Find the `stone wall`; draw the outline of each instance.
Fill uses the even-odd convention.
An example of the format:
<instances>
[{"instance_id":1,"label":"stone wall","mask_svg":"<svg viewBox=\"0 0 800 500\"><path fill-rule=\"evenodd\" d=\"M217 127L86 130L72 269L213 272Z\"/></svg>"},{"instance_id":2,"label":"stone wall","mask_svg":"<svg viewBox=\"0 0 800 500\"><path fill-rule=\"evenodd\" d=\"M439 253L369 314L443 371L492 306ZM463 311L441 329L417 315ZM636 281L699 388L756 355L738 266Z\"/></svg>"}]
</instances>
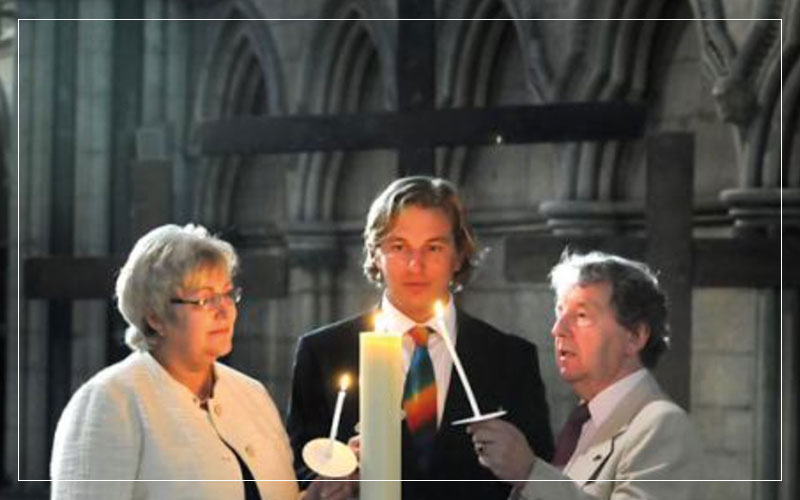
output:
<instances>
[{"instance_id":1,"label":"stone wall","mask_svg":"<svg viewBox=\"0 0 800 500\"><path fill-rule=\"evenodd\" d=\"M51 254L54 247L53 202L68 200L71 250L76 256L124 253L143 230L165 221L203 223L231 238L242 253L274 252L289 255L288 290L274 298L246 296L242 303L231 364L265 382L280 409L287 407L295 339L308 330L372 306L379 293L361 276L361 227L370 199L397 174L397 155L390 151L211 158L200 153L197 132L202 121L243 114L331 113L396 109L397 91L394 81L396 25L364 18L393 16L394 1L248 1L190 2L154 0L122 7L111 1L73 3L77 15L141 17L228 18L220 21L153 21L128 24L105 22L27 22L20 27L19 166L20 253L24 256ZM697 235L730 236L734 221L719 193L741 186L744 165L741 128L722 119L712 94L716 80L707 70L709 36L702 24L685 21L522 21L523 17L694 17L708 2L601 2L437 1L437 11L449 17L489 17L496 21L437 23L436 101L439 107L476 107L572 100L632 99L648 103L647 132L688 131L695 133L695 226ZM592 229L608 234L641 234L644 193L644 148L640 141L601 144L569 143L436 150L437 172L459 185L486 253L481 272L458 300L472 313L537 344L554 427L559 429L575 399L559 379L552 358L552 296L544 283L515 283L505 273L505 236L516 231L544 234L582 231L580 203L611 214ZM772 318L777 300L771 291L748 289L696 289L693 296L691 408L708 453L708 477L725 479L775 477L769 416L776 394L764 366L774 362L774 341L779 330ZM19 320L20 364L7 367L20 373L20 428L8 407L5 471L29 479L46 478L49 453L48 374L53 331L50 306L43 301L22 300ZM122 326L107 300L69 304L70 323L61 328L69 338L70 390L125 351L121 346ZM759 483L703 483L703 498L773 498ZM64 13L52 0L27 4L26 17L56 17ZM754 23L729 21L726 25L739 48L746 45ZM75 121L67 136L55 134L65 109L75 109ZM253 21L265 18L350 17L348 21ZM56 72L74 71L74 89L59 89ZM60 192L57 172L69 164L69 193ZM14 455L17 432L22 446L19 472ZM733 12L743 11L743 2L723 2ZM72 39L74 51L55 42ZM786 316L796 322L796 307Z\"/></svg>"}]
</instances>

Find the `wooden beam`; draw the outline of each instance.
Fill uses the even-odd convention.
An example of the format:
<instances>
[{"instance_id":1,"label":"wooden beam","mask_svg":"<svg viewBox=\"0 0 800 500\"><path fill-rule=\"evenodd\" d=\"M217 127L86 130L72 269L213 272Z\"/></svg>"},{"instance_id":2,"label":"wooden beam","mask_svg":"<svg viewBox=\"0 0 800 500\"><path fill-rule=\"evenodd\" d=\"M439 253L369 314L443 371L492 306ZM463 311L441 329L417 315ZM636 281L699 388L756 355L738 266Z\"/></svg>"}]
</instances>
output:
<instances>
[{"instance_id":1,"label":"wooden beam","mask_svg":"<svg viewBox=\"0 0 800 500\"><path fill-rule=\"evenodd\" d=\"M480 109L446 109L330 115L252 116L233 117L205 123L199 126L201 151L204 155L291 153L310 151L422 148L441 146L473 146L496 145L500 136L502 144L514 144L544 142L622 140L640 137L643 132L645 109L643 105L618 101L614 102L580 102L526 106L510 106Z\"/></svg>"},{"instance_id":2,"label":"wooden beam","mask_svg":"<svg viewBox=\"0 0 800 500\"><path fill-rule=\"evenodd\" d=\"M116 273L124 262L122 258L52 256L54 257L34 257L25 259L23 263L23 291L25 298L32 299L75 299L73 300L108 298L112 298Z\"/></svg>"},{"instance_id":3,"label":"wooden beam","mask_svg":"<svg viewBox=\"0 0 800 500\"><path fill-rule=\"evenodd\" d=\"M646 226L648 235L646 255L646 261L659 272L659 281L668 298L670 333L670 348L654 371L662 386L678 404L688 410L690 405L690 372L692 348L692 275L693 263L692 240L692 216L694 188L694 144L693 135L689 133L670 133L651 136L646 140Z\"/></svg>"},{"instance_id":4,"label":"wooden beam","mask_svg":"<svg viewBox=\"0 0 800 500\"><path fill-rule=\"evenodd\" d=\"M54 257L38 257L25 259L23 267L24 285L24 294L26 299L69 299L73 300L86 299L112 299L114 291L114 285L118 271L125 261L124 257ZM240 272L236 282L243 287L245 297L270 298L286 297L288 282L286 258L282 255L249 255L240 253Z\"/></svg>"},{"instance_id":5,"label":"wooden beam","mask_svg":"<svg viewBox=\"0 0 800 500\"><path fill-rule=\"evenodd\" d=\"M771 288L780 286L781 271L779 259L781 244L778 238L706 238L694 239L691 246L694 264L691 271L691 284L696 287L734 287ZM509 281L519 283L542 283L547 281L547 275L566 247L580 252L599 250L646 262L647 239L632 237L555 237L518 233L507 236L505 246L505 274ZM788 288L800 287L800 265L783 268L784 286ZM784 237L783 246L785 255L800 255L800 237Z\"/></svg>"},{"instance_id":6,"label":"wooden beam","mask_svg":"<svg viewBox=\"0 0 800 500\"><path fill-rule=\"evenodd\" d=\"M784 286L788 288L800 288L800 266L787 266L782 269L780 263L781 241L777 238L741 238L723 239L719 238L695 239L693 243L694 262L693 281L694 286L722 287L780 288L782 275ZM782 238L784 255L800 255L800 236L786 237Z\"/></svg>"},{"instance_id":7,"label":"wooden beam","mask_svg":"<svg viewBox=\"0 0 800 500\"><path fill-rule=\"evenodd\" d=\"M434 2L427 0L404 0L398 3L398 18L407 20L398 21L397 75L398 99L398 109L402 111L433 110L435 106L435 28L432 20L435 16ZM398 167L401 176L418 175L435 175L435 161L434 148L429 146L404 147L398 151Z\"/></svg>"}]
</instances>

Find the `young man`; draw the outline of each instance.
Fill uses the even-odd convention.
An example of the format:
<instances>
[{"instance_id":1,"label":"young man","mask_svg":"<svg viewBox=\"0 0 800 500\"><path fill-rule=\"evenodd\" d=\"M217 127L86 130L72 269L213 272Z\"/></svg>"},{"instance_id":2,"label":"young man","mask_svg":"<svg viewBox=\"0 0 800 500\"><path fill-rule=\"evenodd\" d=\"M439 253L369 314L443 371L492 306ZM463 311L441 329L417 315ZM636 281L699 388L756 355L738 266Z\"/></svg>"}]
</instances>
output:
<instances>
[{"instance_id":1,"label":"young man","mask_svg":"<svg viewBox=\"0 0 800 500\"><path fill-rule=\"evenodd\" d=\"M472 444L464 428L451 426L452 421L472 415L467 398L458 376L452 374L452 363L434 317L435 300L445 304L445 322L481 408L488 412L501 408L508 411L506 418L520 429L531 448L540 456L549 457L553 451L546 399L535 346L519 337L506 334L456 308L451 292L461 288L475 265L476 243L455 188L448 181L426 177L412 177L396 180L372 203L364 232L364 271L368 279L380 285L384 291L379 305L391 331L402 331L405 374L402 479L498 479L480 464L472 452ZM373 311L311 332L300 339L297 349L287 427L295 454L298 478L310 478L309 471L302 465L301 450L307 441L328 434L335 401L337 376L346 371L357 380L359 365L359 332L372 330ZM505 499L511 489L506 484L496 482L404 482L403 499L453 498L482 500ZM358 393L347 396L340 423L340 439L352 437L359 409ZM412 405L413 398L422 391L429 396L425 404ZM427 403L427 411L416 414Z\"/></svg>"},{"instance_id":2,"label":"young man","mask_svg":"<svg viewBox=\"0 0 800 500\"><path fill-rule=\"evenodd\" d=\"M521 432L508 422L495 421L473 425L469 429L480 461L499 477L515 485L516 498L544 500L579 499L693 499L690 480L701 476L702 456L697 435L686 413L664 394L649 371L667 347L667 316L666 299L655 277L644 264L615 256L595 252L585 255L564 255L551 272L551 283L557 297L556 320L551 332L555 342L555 357L562 379L568 383L581 401L559 436L552 465L541 459L519 437ZM571 479L575 481L541 481Z\"/></svg>"}]
</instances>

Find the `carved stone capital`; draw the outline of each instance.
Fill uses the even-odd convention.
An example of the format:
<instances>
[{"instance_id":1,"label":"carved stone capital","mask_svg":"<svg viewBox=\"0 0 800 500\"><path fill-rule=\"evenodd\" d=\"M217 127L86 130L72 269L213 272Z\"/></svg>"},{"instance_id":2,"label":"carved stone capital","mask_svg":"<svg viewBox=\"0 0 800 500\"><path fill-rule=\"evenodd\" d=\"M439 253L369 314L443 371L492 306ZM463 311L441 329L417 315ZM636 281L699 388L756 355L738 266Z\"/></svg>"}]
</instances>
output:
<instances>
[{"instance_id":1,"label":"carved stone capital","mask_svg":"<svg viewBox=\"0 0 800 500\"><path fill-rule=\"evenodd\" d=\"M754 90L750 85L748 81L740 78L734 78L729 75L717 80L712 89L712 95L715 100L718 112L724 121L730 123L741 126L747 126L755 116L758 110L757 100Z\"/></svg>"},{"instance_id":2,"label":"carved stone capital","mask_svg":"<svg viewBox=\"0 0 800 500\"><path fill-rule=\"evenodd\" d=\"M610 201L584 200L550 200L540 203L539 212L547 219L547 224L554 235L603 235L616 234L630 229L642 227L643 222L643 204L639 202L627 201L614 202Z\"/></svg>"},{"instance_id":3,"label":"carved stone capital","mask_svg":"<svg viewBox=\"0 0 800 500\"><path fill-rule=\"evenodd\" d=\"M756 188L727 189L720 193L720 199L728 207L728 211L734 222L733 233L739 236L754 235L774 235L779 233L782 218L784 233L800 233L800 189Z\"/></svg>"}]
</instances>

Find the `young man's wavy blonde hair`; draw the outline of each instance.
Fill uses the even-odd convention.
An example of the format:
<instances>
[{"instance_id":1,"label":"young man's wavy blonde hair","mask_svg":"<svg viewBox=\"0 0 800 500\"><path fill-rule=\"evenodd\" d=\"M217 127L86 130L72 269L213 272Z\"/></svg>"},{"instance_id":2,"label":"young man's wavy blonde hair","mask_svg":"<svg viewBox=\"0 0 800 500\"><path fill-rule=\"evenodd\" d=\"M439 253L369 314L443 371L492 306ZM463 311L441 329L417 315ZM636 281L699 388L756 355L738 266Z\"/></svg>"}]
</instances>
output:
<instances>
[{"instance_id":1,"label":"young man's wavy blonde hair","mask_svg":"<svg viewBox=\"0 0 800 500\"><path fill-rule=\"evenodd\" d=\"M382 241L390 231L397 216L404 209L411 206L441 210L451 222L455 246L461 260L460 268L453 277L454 292L458 290L469 281L477 265L477 244L475 236L467 220L464 208L454 185L447 180L425 176L412 176L398 179L391 183L373 202L369 210L363 235L364 239L364 254L363 271L368 280L378 285L383 285L383 278L376 260L376 253Z\"/></svg>"}]
</instances>

